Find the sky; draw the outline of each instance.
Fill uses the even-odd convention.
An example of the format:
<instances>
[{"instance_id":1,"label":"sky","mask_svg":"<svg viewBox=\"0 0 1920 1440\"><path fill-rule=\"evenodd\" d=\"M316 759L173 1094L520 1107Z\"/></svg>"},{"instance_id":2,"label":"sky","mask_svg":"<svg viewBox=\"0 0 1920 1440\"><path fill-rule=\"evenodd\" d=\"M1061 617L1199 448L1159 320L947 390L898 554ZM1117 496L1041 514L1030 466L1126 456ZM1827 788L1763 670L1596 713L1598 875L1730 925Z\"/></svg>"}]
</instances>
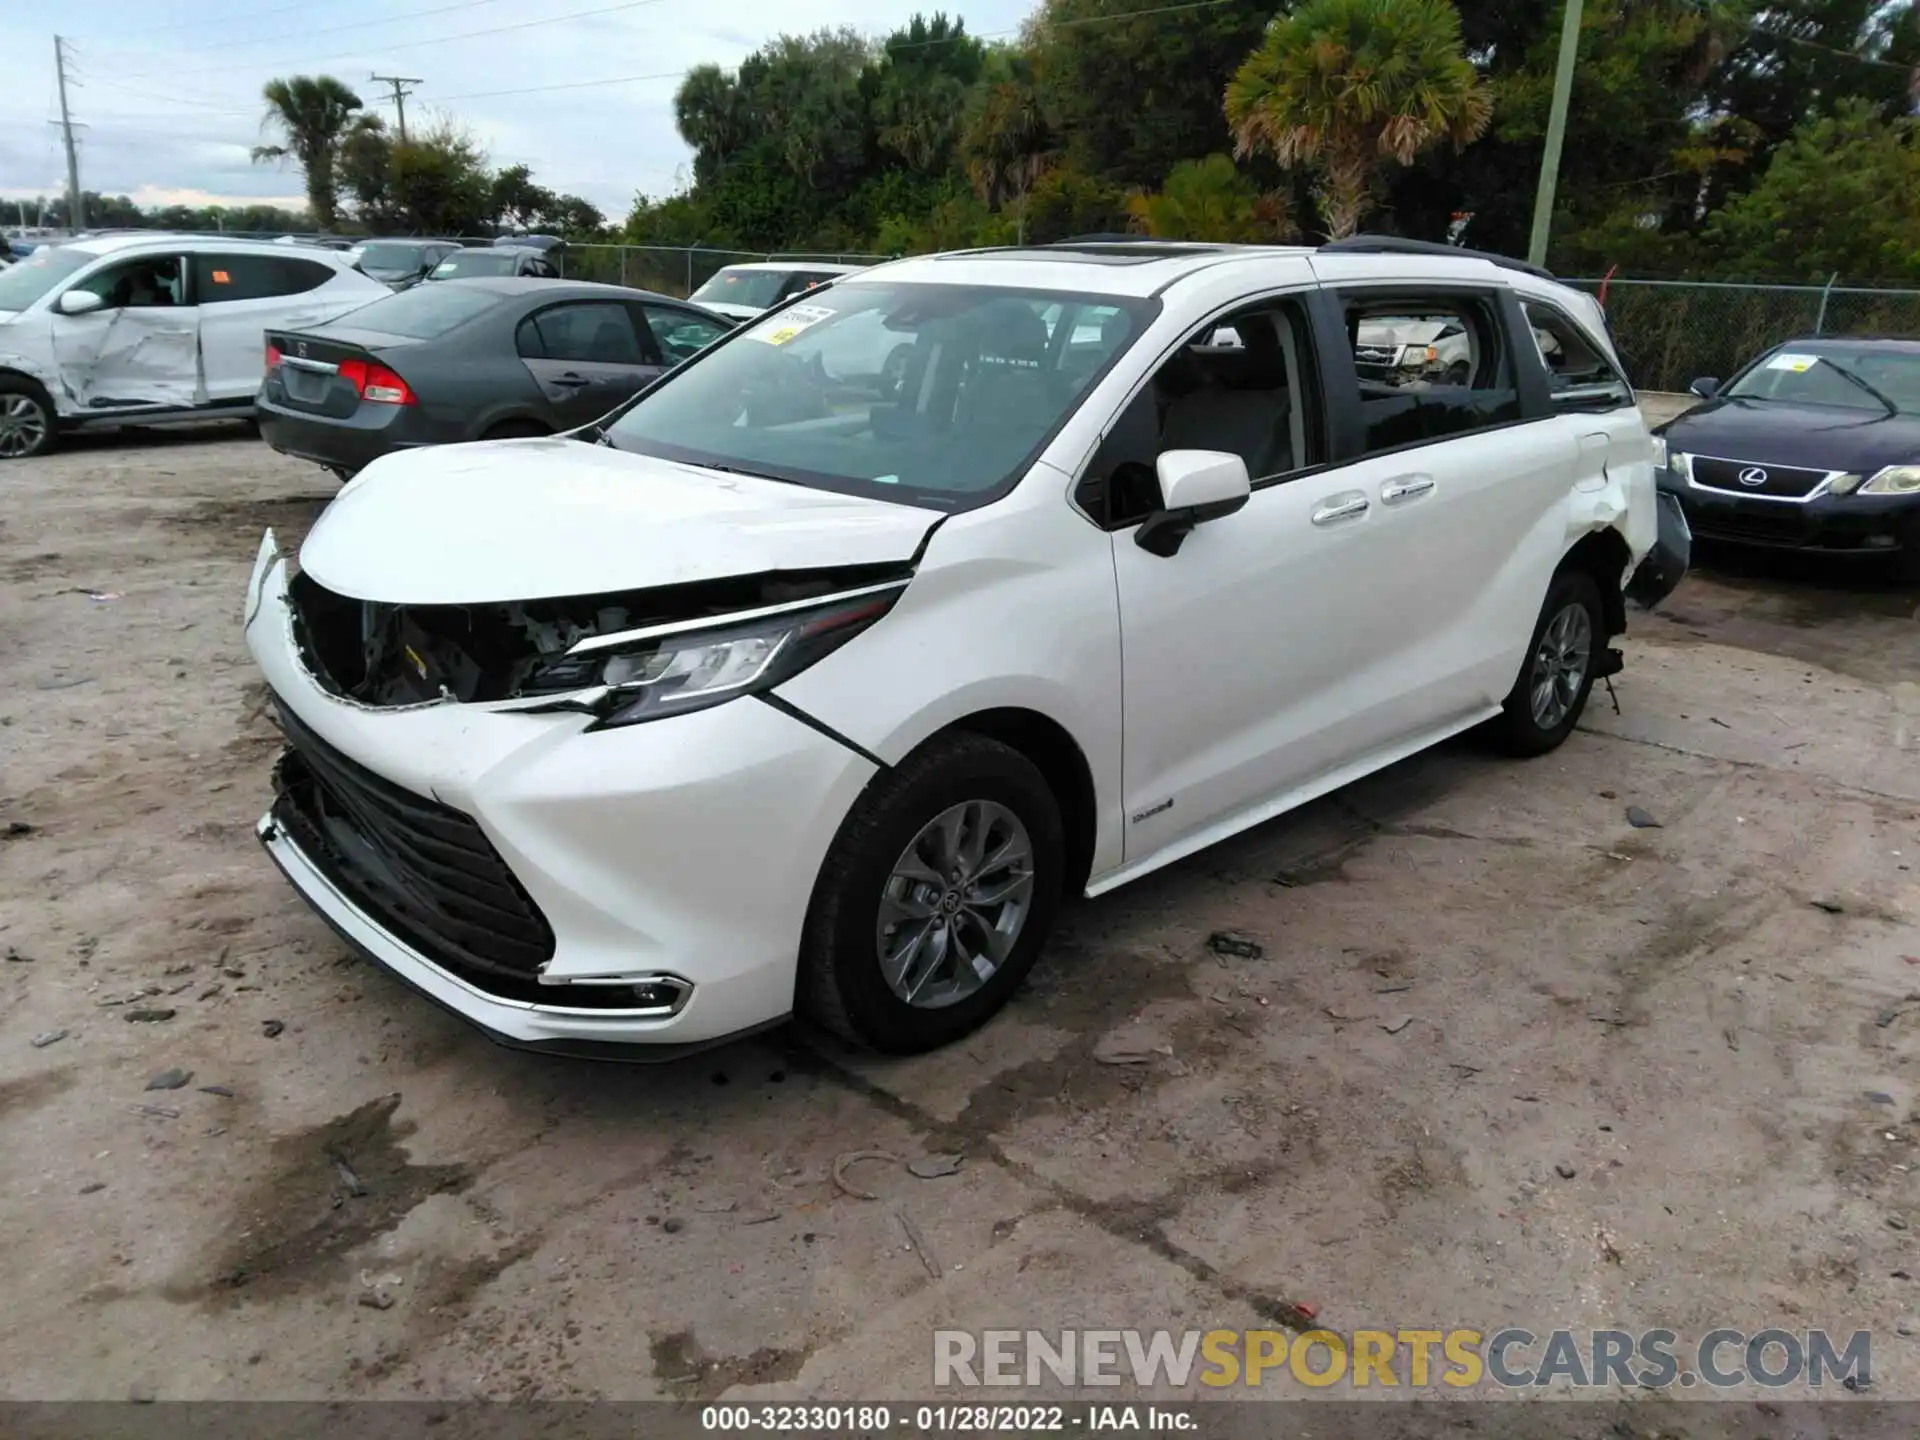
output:
<instances>
[{"instance_id":1,"label":"sky","mask_svg":"<svg viewBox=\"0 0 1920 1440\"><path fill-rule=\"evenodd\" d=\"M66 178L59 136L52 13L69 48L68 99L79 139L82 188L146 204L305 204L298 170L250 162L250 148L278 137L261 134L261 86L274 76L327 73L347 83L392 124L392 106L370 73L420 78L407 103L409 126L440 112L470 124L496 167L525 162L548 188L583 195L616 219L625 216L637 191L659 196L685 187L691 156L673 128L671 101L680 74L707 61L731 67L775 35L846 25L878 38L932 4L903 0L322 0L66 0L59 6L0 5L0 52L9 58L0 95L0 201L61 192ZM975 34L1011 33L1033 7L1033 0L970 0L959 12Z\"/></svg>"}]
</instances>

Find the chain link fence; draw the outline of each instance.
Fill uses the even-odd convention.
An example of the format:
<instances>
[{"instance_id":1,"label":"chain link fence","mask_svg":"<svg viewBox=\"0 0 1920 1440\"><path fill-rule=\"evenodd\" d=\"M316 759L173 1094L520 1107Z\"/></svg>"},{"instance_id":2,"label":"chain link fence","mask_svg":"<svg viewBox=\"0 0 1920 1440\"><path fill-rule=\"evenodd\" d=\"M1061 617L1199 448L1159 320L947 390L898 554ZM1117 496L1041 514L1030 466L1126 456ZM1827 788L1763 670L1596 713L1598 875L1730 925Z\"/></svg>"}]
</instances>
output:
<instances>
[{"instance_id":1,"label":"chain link fence","mask_svg":"<svg viewBox=\"0 0 1920 1440\"><path fill-rule=\"evenodd\" d=\"M1682 392L1698 377L1728 378L1759 352L1792 339L1813 336L1894 336L1920 339L1920 290L1613 279L1566 282L1603 296L1610 324L1634 385L1643 390Z\"/></svg>"},{"instance_id":2,"label":"chain link fence","mask_svg":"<svg viewBox=\"0 0 1920 1440\"><path fill-rule=\"evenodd\" d=\"M889 260L892 256L854 252L757 252L709 248L570 243L562 254L562 268L566 278L624 285L685 298L728 264L773 261L802 263L871 264Z\"/></svg>"}]
</instances>

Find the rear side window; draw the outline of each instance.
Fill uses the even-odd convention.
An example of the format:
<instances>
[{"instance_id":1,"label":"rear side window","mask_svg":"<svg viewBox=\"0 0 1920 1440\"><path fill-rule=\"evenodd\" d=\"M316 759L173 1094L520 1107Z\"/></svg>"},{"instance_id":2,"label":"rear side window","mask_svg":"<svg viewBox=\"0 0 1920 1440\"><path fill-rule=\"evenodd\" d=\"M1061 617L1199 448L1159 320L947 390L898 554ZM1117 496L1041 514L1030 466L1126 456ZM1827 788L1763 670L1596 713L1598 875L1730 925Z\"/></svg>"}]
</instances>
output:
<instances>
[{"instance_id":1,"label":"rear side window","mask_svg":"<svg viewBox=\"0 0 1920 1440\"><path fill-rule=\"evenodd\" d=\"M594 363L638 365L649 363L627 306L614 302L589 302L551 306L522 321L516 332L517 345L522 358Z\"/></svg>"},{"instance_id":2,"label":"rear side window","mask_svg":"<svg viewBox=\"0 0 1920 1440\"><path fill-rule=\"evenodd\" d=\"M1345 326L1358 380L1365 454L1436 441L1523 418L1511 360L1504 352L1491 298L1448 294L1346 292L1342 297Z\"/></svg>"},{"instance_id":3,"label":"rear side window","mask_svg":"<svg viewBox=\"0 0 1920 1440\"><path fill-rule=\"evenodd\" d=\"M488 289L446 285L418 286L377 300L351 313L353 326L409 338L426 339L440 336L494 308L502 299Z\"/></svg>"},{"instance_id":4,"label":"rear side window","mask_svg":"<svg viewBox=\"0 0 1920 1440\"><path fill-rule=\"evenodd\" d=\"M203 253L192 256L197 303L208 304L262 299L305 293L326 284L336 272L322 262L293 256Z\"/></svg>"},{"instance_id":5,"label":"rear side window","mask_svg":"<svg viewBox=\"0 0 1920 1440\"><path fill-rule=\"evenodd\" d=\"M1635 404L1631 387L1577 323L1554 307L1531 299L1522 304L1536 346L1549 375L1551 402L1557 411L1607 411Z\"/></svg>"}]
</instances>

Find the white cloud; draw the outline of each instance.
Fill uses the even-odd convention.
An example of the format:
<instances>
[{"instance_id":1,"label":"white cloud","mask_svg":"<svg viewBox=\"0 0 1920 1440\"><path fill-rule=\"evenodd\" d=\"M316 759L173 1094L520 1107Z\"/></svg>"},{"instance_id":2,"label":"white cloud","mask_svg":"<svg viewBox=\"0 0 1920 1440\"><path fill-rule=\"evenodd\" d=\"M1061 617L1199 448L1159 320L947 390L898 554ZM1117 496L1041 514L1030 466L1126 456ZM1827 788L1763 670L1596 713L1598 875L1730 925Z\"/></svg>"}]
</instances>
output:
<instances>
[{"instance_id":1,"label":"white cloud","mask_svg":"<svg viewBox=\"0 0 1920 1440\"><path fill-rule=\"evenodd\" d=\"M57 23L71 28L75 78L69 94L76 119L83 121L82 184L103 194L205 194L236 203L298 196L298 173L250 163L246 150L260 141L259 86L276 75L323 72L342 78L392 121L383 87L366 83L370 71L423 78L408 107L409 120L438 107L468 122L498 164L527 163L544 185L584 195L614 216L625 214L636 191L660 194L673 190L690 157L671 124L675 77L699 62L733 65L772 35L846 25L877 36L940 4L898 0L733 0L722 9L703 0L649 0L612 14L563 20L621 0L411 0L397 13L382 0L335 0L303 10L257 0L227 0L213 19L197 0L67 0ZM64 163L53 127L53 46L51 32L13 6L0 23L0 53L9 56L9 84L0 88L0 195L50 193L65 186ZM1033 0L981 0L959 11L976 34L1010 30L1022 20ZM666 75L663 79L563 90L540 89L633 75ZM245 2L259 8L234 14L224 7ZM464 39L469 31L523 27Z\"/></svg>"}]
</instances>

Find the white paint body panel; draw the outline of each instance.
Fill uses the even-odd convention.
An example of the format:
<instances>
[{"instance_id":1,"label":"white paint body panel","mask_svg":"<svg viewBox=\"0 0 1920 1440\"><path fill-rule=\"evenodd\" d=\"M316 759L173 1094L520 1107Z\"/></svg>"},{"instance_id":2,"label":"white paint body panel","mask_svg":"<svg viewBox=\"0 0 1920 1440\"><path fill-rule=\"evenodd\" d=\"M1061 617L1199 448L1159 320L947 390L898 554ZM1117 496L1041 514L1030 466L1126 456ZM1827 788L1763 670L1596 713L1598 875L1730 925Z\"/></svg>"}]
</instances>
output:
<instances>
[{"instance_id":1,"label":"white paint body panel","mask_svg":"<svg viewBox=\"0 0 1920 1440\"><path fill-rule=\"evenodd\" d=\"M842 287L886 279L1162 294L1163 312L1066 419L1021 482L996 503L953 515L719 474L576 442L543 440L446 447L383 458L348 486L313 529L300 563L320 583L343 594L398 603L470 603L631 589L758 572L918 559L913 580L881 622L780 686L776 694L831 734L754 699L595 734L578 715L518 715L498 706L439 704L376 711L329 696L305 672L289 632L282 565L263 546L247 640L274 690L323 738L380 776L474 815L549 918L557 939L553 977L672 970L695 983L694 1001L678 1017L641 1024L505 1005L468 990L374 926L294 855L281 862L312 903L391 967L508 1039L701 1040L780 1017L792 1007L798 942L811 888L840 824L871 777L944 729L987 711L1029 710L1066 732L1086 761L1094 800L1088 892L1097 895L1490 717L1516 678L1549 578L1568 548L1595 527L1618 528L1637 563L1655 539L1651 447L1638 412L1544 418L1341 465L1257 489L1238 512L1201 524L1165 559L1093 524L1072 503L1075 483L1114 416L1167 355L1202 324L1254 299L1372 278L1506 284L1582 312L1560 288L1479 263L1270 250L1188 254L1117 267L971 256L904 261L843 278ZM1314 510L1356 493L1370 503L1353 523L1314 524ZM1433 482L1404 504L1393 492L1411 477Z\"/></svg>"},{"instance_id":2,"label":"white paint body panel","mask_svg":"<svg viewBox=\"0 0 1920 1440\"><path fill-rule=\"evenodd\" d=\"M39 381L52 397L59 416L99 418L98 400L175 410L249 399L258 389L264 370L264 330L320 324L392 292L351 268L343 255L316 247L301 247L298 254L335 272L328 281L304 294L186 306L105 309L78 316L62 315L55 307L60 295L118 263L141 255L258 254L285 259L288 247L253 241L141 235L82 240L64 248L95 258L21 312L0 312L0 370L15 369Z\"/></svg>"}]
</instances>

